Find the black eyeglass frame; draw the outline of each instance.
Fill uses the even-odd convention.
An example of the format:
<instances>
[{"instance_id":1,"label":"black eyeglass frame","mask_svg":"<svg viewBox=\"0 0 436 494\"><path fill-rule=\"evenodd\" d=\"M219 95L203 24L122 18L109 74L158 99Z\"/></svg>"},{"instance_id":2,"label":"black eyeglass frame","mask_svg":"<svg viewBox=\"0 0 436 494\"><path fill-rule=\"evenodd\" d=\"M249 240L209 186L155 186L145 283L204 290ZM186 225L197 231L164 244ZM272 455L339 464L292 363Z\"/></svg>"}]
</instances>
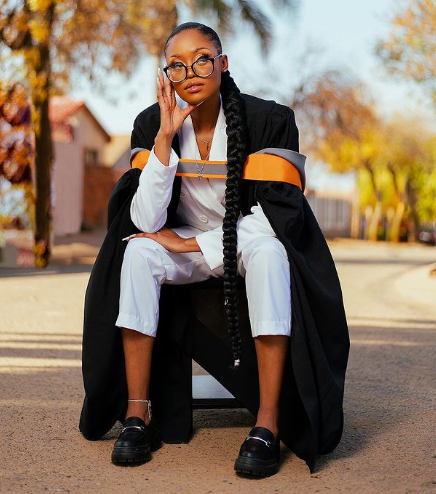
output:
<instances>
[{"instance_id":1,"label":"black eyeglass frame","mask_svg":"<svg viewBox=\"0 0 436 494\"><path fill-rule=\"evenodd\" d=\"M190 65L186 65L182 62L178 62L176 63L180 63L184 66L185 70L185 76L182 80L178 81L174 81L169 77L167 72L170 67L170 65L163 68L163 70L170 81L174 83L180 83L185 81L188 77L188 68L191 67L194 74L198 77L203 78L207 78L211 76L214 72L215 66L214 62L216 58L218 58L224 55L222 52L221 54L219 54L214 57L208 57L204 55L201 56ZM201 75L196 72L194 66L199 60L203 59L205 58L210 61L212 61L212 72L206 76Z\"/></svg>"}]
</instances>

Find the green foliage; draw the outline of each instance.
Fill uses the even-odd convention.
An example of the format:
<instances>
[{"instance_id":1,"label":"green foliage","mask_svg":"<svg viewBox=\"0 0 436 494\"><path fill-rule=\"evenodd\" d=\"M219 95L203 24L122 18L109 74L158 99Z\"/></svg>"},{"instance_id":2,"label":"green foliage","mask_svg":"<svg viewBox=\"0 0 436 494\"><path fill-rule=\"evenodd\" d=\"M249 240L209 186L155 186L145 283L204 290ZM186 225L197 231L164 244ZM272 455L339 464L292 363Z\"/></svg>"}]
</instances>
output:
<instances>
[{"instance_id":1,"label":"green foliage","mask_svg":"<svg viewBox=\"0 0 436 494\"><path fill-rule=\"evenodd\" d=\"M419 223L427 223L436 220L436 162L430 170L428 166L416 166L411 177L412 185L417 197L416 212L418 217ZM376 175L376 181L382 200L382 211L385 216L391 208L397 208L399 200L393 185L392 176L387 169L382 168L377 170ZM359 210L363 214L367 206L375 207L376 202L376 198L369 174L364 168L358 171L357 180L357 187L359 194ZM402 191L406 183L406 172L401 172L397 178Z\"/></svg>"}]
</instances>

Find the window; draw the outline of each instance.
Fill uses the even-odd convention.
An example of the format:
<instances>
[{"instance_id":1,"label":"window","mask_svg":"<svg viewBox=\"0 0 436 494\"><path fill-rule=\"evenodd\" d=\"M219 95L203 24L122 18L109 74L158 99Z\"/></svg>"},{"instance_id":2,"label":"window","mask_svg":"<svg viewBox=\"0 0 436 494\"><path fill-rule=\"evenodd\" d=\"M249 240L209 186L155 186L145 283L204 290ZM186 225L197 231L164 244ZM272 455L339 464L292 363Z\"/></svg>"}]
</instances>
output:
<instances>
[{"instance_id":1,"label":"window","mask_svg":"<svg viewBox=\"0 0 436 494\"><path fill-rule=\"evenodd\" d=\"M85 163L88 164L98 164L98 158L99 160L98 152L97 150L93 149L85 149Z\"/></svg>"}]
</instances>

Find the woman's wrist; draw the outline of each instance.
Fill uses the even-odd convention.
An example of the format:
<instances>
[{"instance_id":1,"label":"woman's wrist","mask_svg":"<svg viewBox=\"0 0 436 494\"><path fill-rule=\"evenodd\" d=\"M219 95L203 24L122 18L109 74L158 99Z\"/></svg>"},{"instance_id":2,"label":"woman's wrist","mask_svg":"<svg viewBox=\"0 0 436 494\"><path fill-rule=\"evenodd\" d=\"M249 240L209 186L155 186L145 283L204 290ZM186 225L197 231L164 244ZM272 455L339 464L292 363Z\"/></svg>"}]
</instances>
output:
<instances>
[{"instance_id":1,"label":"woman's wrist","mask_svg":"<svg viewBox=\"0 0 436 494\"><path fill-rule=\"evenodd\" d=\"M171 143L175 135L175 133L170 133L166 132L161 129L160 128L156 136L156 139L159 139L165 142L169 142Z\"/></svg>"},{"instance_id":2,"label":"woman's wrist","mask_svg":"<svg viewBox=\"0 0 436 494\"><path fill-rule=\"evenodd\" d=\"M172 141L174 137L174 135L164 133L159 131L155 139L155 146L154 151L156 156L163 165L168 166L169 164L169 159L171 152Z\"/></svg>"},{"instance_id":3,"label":"woman's wrist","mask_svg":"<svg viewBox=\"0 0 436 494\"><path fill-rule=\"evenodd\" d=\"M184 243L187 250L185 251L188 252L201 252L200 246L199 245L196 239L196 237L192 237L190 238L186 238Z\"/></svg>"}]
</instances>

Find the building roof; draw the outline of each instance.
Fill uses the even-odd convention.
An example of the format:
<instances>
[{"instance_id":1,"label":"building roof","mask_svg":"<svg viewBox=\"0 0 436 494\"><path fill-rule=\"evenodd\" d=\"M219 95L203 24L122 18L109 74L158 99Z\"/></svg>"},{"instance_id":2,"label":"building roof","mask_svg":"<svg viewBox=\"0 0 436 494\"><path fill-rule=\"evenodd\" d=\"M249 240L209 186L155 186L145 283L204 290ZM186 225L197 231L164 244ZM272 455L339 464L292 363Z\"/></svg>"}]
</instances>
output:
<instances>
[{"instance_id":1,"label":"building roof","mask_svg":"<svg viewBox=\"0 0 436 494\"><path fill-rule=\"evenodd\" d=\"M50 99L49 114L50 122L55 125L60 125L64 124L66 119L71 116L79 110L82 109L86 111L90 117L105 136L107 142L111 141L111 137L108 133L89 109L84 101L84 100L77 99L67 96L54 96Z\"/></svg>"},{"instance_id":2,"label":"building roof","mask_svg":"<svg viewBox=\"0 0 436 494\"><path fill-rule=\"evenodd\" d=\"M103 162L109 166L130 166L128 159L130 155L130 144L131 134L112 134L111 137L111 142L106 145L104 149L104 153ZM126 164L124 155L128 151L127 162ZM120 164L119 162L122 157L123 163Z\"/></svg>"}]
</instances>

